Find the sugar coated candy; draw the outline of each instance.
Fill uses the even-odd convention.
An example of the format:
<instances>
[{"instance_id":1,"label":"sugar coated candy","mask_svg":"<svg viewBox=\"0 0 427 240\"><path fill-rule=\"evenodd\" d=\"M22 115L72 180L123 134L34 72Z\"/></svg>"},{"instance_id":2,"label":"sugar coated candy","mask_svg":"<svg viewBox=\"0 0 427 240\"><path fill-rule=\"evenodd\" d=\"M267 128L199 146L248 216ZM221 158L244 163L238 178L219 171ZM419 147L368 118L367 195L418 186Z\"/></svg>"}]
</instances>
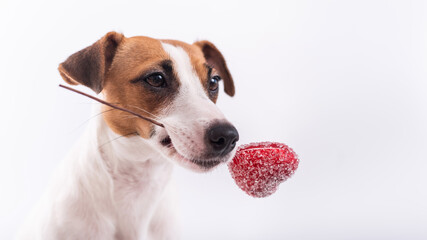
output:
<instances>
[{"instance_id":1,"label":"sugar coated candy","mask_svg":"<svg viewBox=\"0 0 427 240\"><path fill-rule=\"evenodd\" d=\"M286 180L293 175L297 168L299 163L297 155L291 148L284 144L272 142L262 142L258 143L252 143L240 146L237 150L236 154L232 161L228 164L229 170L234 180L241 189L251 196L256 197L266 197L274 193L277 189L278 185Z\"/></svg>"}]
</instances>

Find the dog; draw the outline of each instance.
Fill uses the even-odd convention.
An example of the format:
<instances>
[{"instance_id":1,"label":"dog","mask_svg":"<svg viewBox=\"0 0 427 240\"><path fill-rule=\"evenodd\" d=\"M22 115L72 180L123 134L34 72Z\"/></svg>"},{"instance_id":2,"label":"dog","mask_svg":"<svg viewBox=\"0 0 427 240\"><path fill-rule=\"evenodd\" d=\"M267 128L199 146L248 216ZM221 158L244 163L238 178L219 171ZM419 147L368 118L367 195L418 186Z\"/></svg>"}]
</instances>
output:
<instances>
[{"instance_id":1,"label":"dog","mask_svg":"<svg viewBox=\"0 0 427 240\"><path fill-rule=\"evenodd\" d=\"M175 40L160 40L141 36L128 38L118 32L109 32L94 44L73 54L60 64L58 70L65 83L73 85L81 84L101 95L105 101L116 104L162 123L161 127L125 112L105 106L97 106L103 115L91 121L84 135L71 151L57 173L52 184L21 232L18 239L52 240L57 239L100 239L104 240L121 239L125 240L148 239L179 239L179 230L174 197L175 192L171 174L176 164L197 172L206 172L231 159L235 153L235 145L239 138L238 132L215 105L219 90L219 82L223 81L224 91L232 97L235 93L234 82L222 54L210 41L200 41L190 44Z\"/></svg>"}]
</instances>

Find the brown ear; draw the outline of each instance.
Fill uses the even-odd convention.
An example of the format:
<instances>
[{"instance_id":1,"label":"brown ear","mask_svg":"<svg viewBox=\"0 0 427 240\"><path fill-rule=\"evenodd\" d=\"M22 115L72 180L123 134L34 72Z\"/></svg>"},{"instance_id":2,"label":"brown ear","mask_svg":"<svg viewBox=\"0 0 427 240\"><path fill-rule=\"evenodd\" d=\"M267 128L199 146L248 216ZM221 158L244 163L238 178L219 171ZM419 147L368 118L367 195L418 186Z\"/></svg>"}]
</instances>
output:
<instances>
[{"instance_id":1,"label":"brown ear","mask_svg":"<svg viewBox=\"0 0 427 240\"><path fill-rule=\"evenodd\" d=\"M223 56L220 51L216 48L214 44L208 41L198 41L193 44L197 46L201 49L208 64L212 65L219 73L224 82L224 89L227 94L231 96L234 96L235 92L234 82L226 64L226 62Z\"/></svg>"},{"instance_id":2,"label":"brown ear","mask_svg":"<svg viewBox=\"0 0 427 240\"><path fill-rule=\"evenodd\" d=\"M115 32L109 32L102 38L90 46L83 49L73 54L65 61L59 65L58 69L62 78L69 84L74 85L81 84L87 86L97 93L101 92L103 88L103 84L105 76L110 67L116 52L117 48L124 37L123 35Z\"/></svg>"}]
</instances>

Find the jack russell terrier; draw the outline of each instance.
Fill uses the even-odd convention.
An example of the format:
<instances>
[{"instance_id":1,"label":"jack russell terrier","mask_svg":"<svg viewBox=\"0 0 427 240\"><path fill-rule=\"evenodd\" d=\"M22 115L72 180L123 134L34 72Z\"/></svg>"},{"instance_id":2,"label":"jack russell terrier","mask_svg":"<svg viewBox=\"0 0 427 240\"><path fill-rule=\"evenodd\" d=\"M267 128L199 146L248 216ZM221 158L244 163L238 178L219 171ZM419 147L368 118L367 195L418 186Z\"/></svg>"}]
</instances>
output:
<instances>
[{"instance_id":1,"label":"jack russell terrier","mask_svg":"<svg viewBox=\"0 0 427 240\"><path fill-rule=\"evenodd\" d=\"M75 239L125 240L148 239L179 239L174 203L171 175L175 163L195 171L205 172L231 159L235 153L235 146L239 136L235 127L227 121L215 104L218 96L218 81L223 80L226 94L233 96L235 92L232 76L220 51L210 41L200 41L190 44L174 40L159 40L147 37L125 37L121 33L110 32L92 45L72 55L58 67L60 74L67 84L81 84L90 88L109 102L151 118L163 124L163 128L125 112L105 106L100 107L103 116L91 122L84 136L71 151L44 197L28 220L18 239L56 240Z\"/></svg>"}]
</instances>

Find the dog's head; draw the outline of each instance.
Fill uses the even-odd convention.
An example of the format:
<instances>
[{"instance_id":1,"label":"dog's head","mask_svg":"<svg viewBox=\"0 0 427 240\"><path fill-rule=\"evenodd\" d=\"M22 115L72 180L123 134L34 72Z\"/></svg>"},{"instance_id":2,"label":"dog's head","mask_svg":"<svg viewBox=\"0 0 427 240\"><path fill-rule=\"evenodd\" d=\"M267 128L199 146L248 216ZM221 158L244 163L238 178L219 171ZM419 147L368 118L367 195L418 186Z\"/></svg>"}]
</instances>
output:
<instances>
[{"instance_id":1,"label":"dog's head","mask_svg":"<svg viewBox=\"0 0 427 240\"><path fill-rule=\"evenodd\" d=\"M231 158L237 141L239 137L236 128L228 122L215 104L218 96L219 86L219 81L223 80L225 92L232 97L235 91L233 81L222 54L213 44L207 41L201 41L189 44L173 40L159 40L146 37L135 37L127 38L117 32L110 32L92 45L72 55L59 66L60 74L67 83L85 85L98 93L102 92L107 101L116 104L162 123L165 128L160 127L122 111L107 109L103 115L106 122L113 131L123 136L138 135L146 140L158 151L169 158L193 170L206 171Z\"/></svg>"}]
</instances>

